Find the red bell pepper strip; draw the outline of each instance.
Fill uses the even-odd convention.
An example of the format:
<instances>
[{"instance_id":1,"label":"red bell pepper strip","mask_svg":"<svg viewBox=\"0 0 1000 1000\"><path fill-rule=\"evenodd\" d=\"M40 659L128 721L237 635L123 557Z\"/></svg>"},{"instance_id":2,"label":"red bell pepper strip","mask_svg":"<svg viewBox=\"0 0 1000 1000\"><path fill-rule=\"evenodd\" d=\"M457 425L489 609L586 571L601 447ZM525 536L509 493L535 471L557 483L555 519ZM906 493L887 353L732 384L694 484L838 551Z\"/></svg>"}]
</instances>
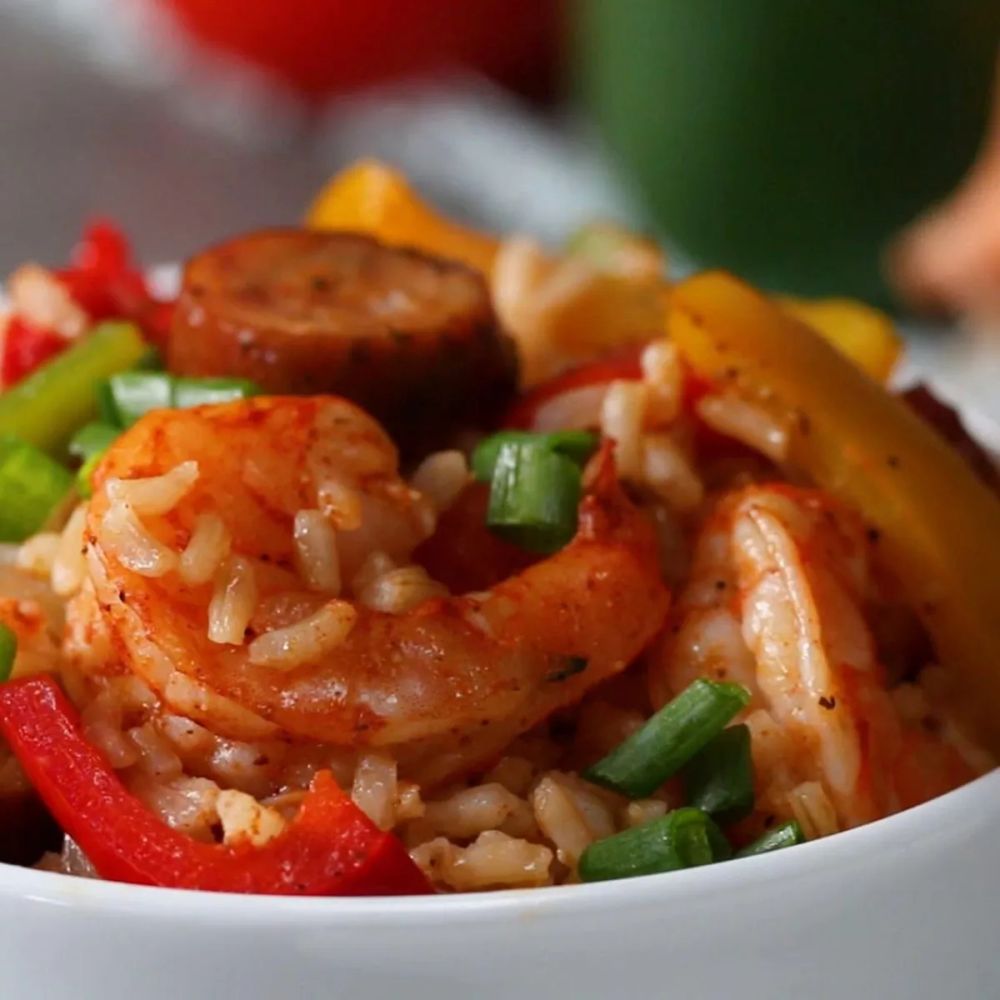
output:
<instances>
[{"instance_id":1,"label":"red bell pepper strip","mask_svg":"<svg viewBox=\"0 0 1000 1000\"><path fill-rule=\"evenodd\" d=\"M67 347L69 342L54 331L31 324L17 316L12 316L8 322L3 334L3 349L0 364L0 386L6 388L15 384L46 361Z\"/></svg>"},{"instance_id":2,"label":"red bell pepper strip","mask_svg":"<svg viewBox=\"0 0 1000 1000\"><path fill-rule=\"evenodd\" d=\"M518 398L508 411L502 426L520 429L532 429L538 410L547 402L555 397L571 390L608 383L617 380L637 380L642 377L640 360L644 344L632 345L606 358L575 367L540 384Z\"/></svg>"},{"instance_id":3,"label":"red bell pepper strip","mask_svg":"<svg viewBox=\"0 0 1000 1000\"><path fill-rule=\"evenodd\" d=\"M502 426L519 429L532 429L539 409L550 400L561 394L575 389L600 385L619 380L629 381L642 379L641 356L646 344L634 344L606 357L577 366L538 385L516 399L507 412ZM683 386L684 405L689 410L699 398L711 390L710 383L685 367Z\"/></svg>"},{"instance_id":4,"label":"red bell pepper strip","mask_svg":"<svg viewBox=\"0 0 1000 1000\"><path fill-rule=\"evenodd\" d=\"M130 883L223 892L288 895L397 895L429 893L433 891L396 836L378 829L324 771L316 775L297 816L282 833L263 846L202 844L167 826L127 790L105 759L83 736L77 714L52 676L39 675L0 684L0 728L44 803L68 835L78 843L103 878Z\"/></svg>"}]
</instances>

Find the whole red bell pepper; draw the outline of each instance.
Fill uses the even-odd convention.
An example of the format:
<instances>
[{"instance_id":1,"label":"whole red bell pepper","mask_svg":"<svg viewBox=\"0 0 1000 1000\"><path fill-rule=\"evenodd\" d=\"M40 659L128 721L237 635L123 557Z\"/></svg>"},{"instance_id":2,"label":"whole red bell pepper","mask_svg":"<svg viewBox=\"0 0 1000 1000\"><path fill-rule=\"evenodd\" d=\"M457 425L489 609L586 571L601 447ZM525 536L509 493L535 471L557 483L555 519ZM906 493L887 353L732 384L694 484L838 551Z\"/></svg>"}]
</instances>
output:
<instances>
[{"instance_id":1,"label":"whole red bell pepper","mask_svg":"<svg viewBox=\"0 0 1000 1000\"><path fill-rule=\"evenodd\" d=\"M40 675L0 684L0 729L52 815L88 856L102 878L130 883L225 892L290 895L396 895L429 893L433 891L396 836L378 829L337 785L329 772L317 773L296 817L283 832L262 847L200 843L169 827L126 790L110 765L83 736L77 714L52 676Z\"/></svg>"}]
</instances>

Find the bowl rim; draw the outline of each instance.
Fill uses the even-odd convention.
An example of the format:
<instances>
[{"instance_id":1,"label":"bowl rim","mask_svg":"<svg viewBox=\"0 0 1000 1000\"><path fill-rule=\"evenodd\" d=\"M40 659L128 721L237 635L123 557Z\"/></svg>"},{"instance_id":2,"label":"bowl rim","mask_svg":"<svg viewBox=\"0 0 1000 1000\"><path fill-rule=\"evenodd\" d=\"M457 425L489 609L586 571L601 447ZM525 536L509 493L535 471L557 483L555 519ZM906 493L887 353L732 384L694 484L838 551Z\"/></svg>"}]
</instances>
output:
<instances>
[{"instance_id":1,"label":"bowl rim","mask_svg":"<svg viewBox=\"0 0 1000 1000\"><path fill-rule=\"evenodd\" d=\"M654 904L665 909L692 895L753 891L765 883L782 884L871 855L903 848L909 851L935 849L942 826L991 827L1000 817L1000 771L999 767L961 787L915 807L839 834L768 854L686 870L592 884L421 896L326 897L260 896L151 887L93 879L0 863L0 901L23 901L90 912L186 920L196 924L299 927L390 926L412 928L472 921L483 923L545 913L548 917L594 915L616 906Z\"/></svg>"}]
</instances>

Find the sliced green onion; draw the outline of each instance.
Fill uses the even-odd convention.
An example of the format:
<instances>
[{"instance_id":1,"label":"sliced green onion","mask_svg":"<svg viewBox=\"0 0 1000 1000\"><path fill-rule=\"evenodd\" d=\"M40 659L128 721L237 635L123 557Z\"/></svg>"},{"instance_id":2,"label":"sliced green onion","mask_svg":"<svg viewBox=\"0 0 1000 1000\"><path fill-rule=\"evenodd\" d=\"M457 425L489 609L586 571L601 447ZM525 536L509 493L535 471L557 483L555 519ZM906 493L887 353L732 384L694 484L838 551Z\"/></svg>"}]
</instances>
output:
<instances>
[{"instance_id":1,"label":"sliced green onion","mask_svg":"<svg viewBox=\"0 0 1000 1000\"><path fill-rule=\"evenodd\" d=\"M164 363L163 358L159 350L154 346L148 345L141 358L133 366L133 370L152 371L160 371L164 370Z\"/></svg>"},{"instance_id":2,"label":"sliced green onion","mask_svg":"<svg viewBox=\"0 0 1000 1000\"><path fill-rule=\"evenodd\" d=\"M82 499L89 499L93 493L93 475L104 456L105 451L100 451L93 454L82 463L76 474L76 490Z\"/></svg>"},{"instance_id":3,"label":"sliced green onion","mask_svg":"<svg viewBox=\"0 0 1000 1000\"><path fill-rule=\"evenodd\" d=\"M121 433L120 428L104 422L95 421L87 424L76 433L70 441L68 447L69 454L84 461L96 454L104 451Z\"/></svg>"},{"instance_id":4,"label":"sliced green onion","mask_svg":"<svg viewBox=\"0 0 1000 1000\"><path fill-rule=\"evenodd\" d=\"M79 494L84 498L89 498L92 494L92 475L107 449L121 433L121 428L102 422L93 422L84 426L71 440L68 447L69 453L81 460L81 465L77 472L76 487Z\"/></svg>"},{"instance_id":5,"label":"sliced green onion","mask_svg":"<svg viewBox=\"0 0 1000 1000\"><path fill-rule=\"evenodd\" d=\"M133 367L144 355L146 346L138 329L133 324L116 322L101 324L71 347L43 365L15 386L0 394L0 434L13 434L31 445L58 456L74 432L97 414L94 386L102 380Z\"/></svg>"},{"instance_id":6,"label":"sliced green onion","mask_svg":"<svg viewBox=\"0 0 1000 1000\"><path fill-rule=\"evenodd\" d=\"M578 871L581 881L588 882L632 877L681 869L712 863L715 858L709 833L710 819L700 810L684 807L640 826L590 844L579 858Z\"/></svg>"},{"instance_id":7,"label":"sliced green onion","mask_svg":"<svg viewBox=\"0 0 1000 1000\"><path fill-rule=\"evenodd\" d=\"M17 652L17 638L14 632L4 623L0 621L0 682L4 682L10 679Z\"/></svg>"},{"instance_id":8,"label":"sliced green onion","mask_svg":"<svg viewBox=\"0 0 1000 1000\"><path fill-rule=\"evenodd\" d=\"M109 388L118 425L124 428L131 426L141 417L152 410L170 408L173 403L173 380L168 374L161 372L130 371L113 376L109 381Z\"/></svg>"},{"instance_id":9,"label":"sliced green onion","mask_svg":"<svg viewBox=\"0 0 1000 1000\"><path fill-rule=\"evenodd\" d=\"M576 530L577 512L582 492L582 478L579 466L571 459L532 442L509 442L502 445L495 465L487 513L487 526L503 538L530 551L547 554L558 550L572 538Z\"/></svg>"},{"instance_id":10,"label":"sliced green onion","mask_svg":"<svg viewBox=\"0 0 1000 1000\"><path fill-rule=\"evenodd\" d=\"M589 768L583 775L589 780L633 798L648 796L710 742L749 701L750 695L744 688L736 684L698 679L654 715L636 732L604 758Z\"/></svg>"},{"instance_id":11,"label":"sliced green onion","mask_svg":"<svg viewBox=\"0 0 1000 1000\"><path fill-rule=\"evenodd\" d=\"M110 410L113 422L123 428L129 427L148 412L159 409L177 408L184 409L206 404L229 402L259 394L259 387L251 381L237 378L210 378L174 377L165 372L147 371L131 371L114 376L108 381L107 388L102 391L102 410Z\"/></svg>"},{"instance_id":12,"label":"sliced green onion","mask_svg":"<svg viewBox=\"0 0 1000 1000\"><path fill-rule=\"evenodd\" d=\"M754 795L750 731L746 725L742 724L726 728L685 764L681 771L687 803L702 810L726 823L738 820L749 814L753 807Z\"/></svg>"},{"instance_id":13,"label":"sliced green onion","mask_svg":"<svg viewBox=\"0 0 1000 1000\"><path fill-rule=\"evenodd\" d=\"M765 853L804 843L806 839L798 822L793 820L776 827L766 832L759 838L737 852L735 857L742 858Z\"/></svg>"},{"instance_id":14,"label":"sliced green onion","mask_svg":"<svg viewBox=\"0 0 1000 1000\"><path fill-rule=\"evenodd\" d=\"M706 829L713 856L715 862L730 860L735 855L728 839L712 817L707 815Z\"/></svg>"},{"instance_id":15,"label":"sliced green onion","mask_svg":"<svg viewBox=\"0 0 1000 1000\"><path fill-rule=\"evenodd\" d=\"M488 482L492 480L496 463L501 449L506 443L532 443L572 459L582 465L596 449L598 442L597 434L581 430L570 430L544 434L513 430L500 432L481 441L473 451L471 462L472 471L477 481Z\"/></svg>"},{"instance_id":16,"label":"sliced green onion","mask_svg":"<svg viewBox=\"0 0 1000 1000\"><path fill-rule=\"evenodd\" d=\"M119 418L109 383L106 379L99 382L95 387L95 393L99 422L113 426L119 427Z\"/></svg>"},{"instance_id":17,"label":"sliced green onion","mask_svg":"<svg viewBox=\"0 0 1000 1000\"><path fill-rule=\"evenodd\" d=\"M258 386L250 380L235 378L202 378L178 377L173 380L172 406L183 409L208 404L229 402L257 395L260 391Z\"/></svg>"},{"instance_id":18,"label":"sliced green onion","mask_svg":"<svg viewBox=\"0 0 1000 1000\"><path fill-rule=\"evenodd\" d=\"M74 483L72 473L38 448L11 435L0 437L0 542L19 542L40 530L58 505L63 501Z\"/></svg>"}]
</instances>

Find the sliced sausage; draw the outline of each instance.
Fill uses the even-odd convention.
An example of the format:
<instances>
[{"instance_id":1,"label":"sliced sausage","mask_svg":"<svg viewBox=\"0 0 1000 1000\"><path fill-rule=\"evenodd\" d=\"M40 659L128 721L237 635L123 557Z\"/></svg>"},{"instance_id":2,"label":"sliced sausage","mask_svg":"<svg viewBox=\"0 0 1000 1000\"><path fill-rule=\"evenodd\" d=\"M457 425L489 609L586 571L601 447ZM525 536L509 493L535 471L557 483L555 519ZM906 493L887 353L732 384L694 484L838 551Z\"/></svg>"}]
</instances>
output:
<instances>
[{"instance_id":1,"label":"sliced sausage","mask_svg":"<svg viewBox=\"0 0 1000 1000\"><path fill-rule=\"evenodd\" d=\"M482 276L464 266L413 250L392 248L361 234L290 229L257 231L204 251L187 264L166 354L170 370L185 375L242 376L256 381L266 392L301 394L335 393L357 402L410 443L459 424L485 425L493 421L513 390L516 374L512 345L498 328Z\"/></svg>"}]
</instances>

